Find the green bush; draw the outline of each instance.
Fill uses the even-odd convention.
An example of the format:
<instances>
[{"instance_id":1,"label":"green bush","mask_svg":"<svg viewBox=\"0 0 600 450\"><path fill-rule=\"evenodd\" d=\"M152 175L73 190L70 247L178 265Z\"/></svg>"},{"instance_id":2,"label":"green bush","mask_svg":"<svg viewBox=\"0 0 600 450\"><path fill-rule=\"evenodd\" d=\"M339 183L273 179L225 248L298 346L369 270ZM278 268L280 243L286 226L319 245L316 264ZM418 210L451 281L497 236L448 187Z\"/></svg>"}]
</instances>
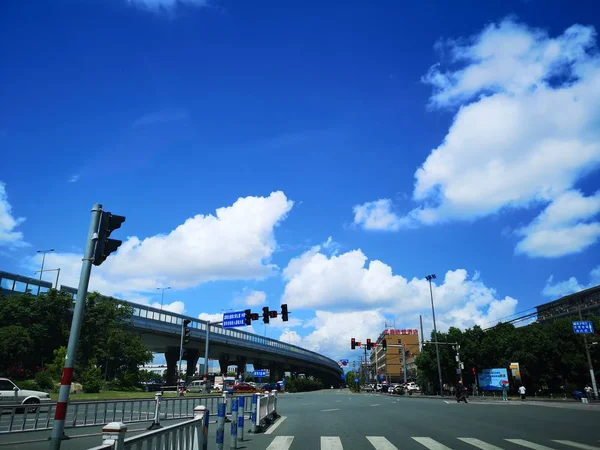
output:
<instances>
[{"instance_id":1,"label":"green bush","mask_svg":"<svg viewBox=\"0 0 600 450\"><path fill-rule=\"evenodd\" d=\"M35 381L41 389L46 391L54 389L56 383L54 381L51 373L47 370L39 371L35 376Z\"/></svg>"},{"instance_id":2,"label":"green bush","mask_svg":"<svg viewBox=\"0 0 600 450\"><path fill-rule=\"evenodd\" d=\"M101 373L100 368L95 367L94 365L90 365L82 374L82 379L83 389L85 393L99 393L103 388L104 383L102 377Z\"/></svg>"},{"instance_id":3,"label":"green bush","mask_svg":"<svg viewBox=\"0 0 600 450\"><path fill-rule=\"evenodd\" d=\"M18 387L21 389L26 390L33 390L38 391L40 390L40 386L38 384L35 380L26 380L18 383Z\"/></svg>"},{"instance_id":4,"label":"green bush","mask_svg":"<svg viewBox=\"0 0 600 450\"><path fill-rule=\"evenodd\" d=\"M285 388L287 392L305 392L318 390L323 389L323 383L318 380L313 380L306 378L298 378L293 380L287 379L285 384Z\"/></svg>"}]
</instances>

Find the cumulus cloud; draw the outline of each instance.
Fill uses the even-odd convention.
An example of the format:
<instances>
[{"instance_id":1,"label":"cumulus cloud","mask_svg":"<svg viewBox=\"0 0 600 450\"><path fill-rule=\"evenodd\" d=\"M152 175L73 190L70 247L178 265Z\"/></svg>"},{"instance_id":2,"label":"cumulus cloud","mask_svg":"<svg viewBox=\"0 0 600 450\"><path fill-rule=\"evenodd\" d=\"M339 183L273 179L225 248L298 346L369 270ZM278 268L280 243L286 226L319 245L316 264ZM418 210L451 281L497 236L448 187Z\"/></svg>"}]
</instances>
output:
<instances>
[{"instance_id":1,"label":"cumulus cloud","mask_svg":"<svg viewBox=\"0 0 600 450\"><path fill-rule=\"evenodd\" d=\"M600 265L592 270L589 275L589 284L580 283L576 277L571 277L566 280L554 282L554 276L552 275L547 279L546 284L542 291L542 295L556 299L583 290L600 285Z\"/></svg>"},{"instance_id":2,"label":"cumulus cloud","mask_svg":"<svg viewBox=\"0 0 600 450\"><path fill-rule=\"evenodd\" d=\"M28 244L24 241L22 232L16 230L16 228L24 222L26 218L17 218L12 215L12 207L8 200L5 183L0 182L0 246L17 247L27 246Z\"/></svg>"},{"instance_id":3,"label":"cumulus cloud","mask_svg":"<svg viewBox=\"0 0 600 450\"><path fill-rule=\"evenodd\" d=\"M391 199L381 199L374 201L365 203L361 205L356 205L353 207L354 215L354 224L355 224L367 230L398 231L404 222L392 209L393 205Z\"/></svg>"},{"instance_id":4,"label":"cumulus cloud","mask_svg":"<svg viewBox=\"0 0 600 450\"><path fill-rule=\"evenodd\" d=\"M573 25L556 37L511 20L487 26L481 33L469 38L440 43L450 56L448 70L437 63L423 79L433 88L430 107L457 110L454 120L442 143L433 150L416 172L413 198L419 205L404 216L391 222L409 226L434 224L452 220L473 220L506 210L551 207L565 195L578 195L585 201L585 195L574 190L577 181L597 168L600 161L600 61L594 27ZM573 211L567 225L548 222L542 216L520 231L524 238L516 250L532 256L555 257L580 251L596 242L600 232L598 222L590 222L594 214ZM541 242L547 242L547 250L541 249Z\"/></svg>"},{"instance_id":5,"label":"cumulus cloud","mask_svg":"<svg viewBox=\"0 0 600 450\"><path fill-rule=\"evenodd\" d=\"M126 0L127 3L136 7L157 13L164 12L170 12L174 10L179 6L183 5L199 7L204 7L209 5L209 0Z\"/></svg>"},{"instance_id":6,"label":"cumulus cloud","mask_svg":"<svg viewBox=\"0 0 600 450\"><path fill-rule=\"evenodd\" d=\"M318 246L289 261L283 273L286 284L282 300L291 309L315 309L319 312L313 321L305 321L303 327L316 327L312 340L304 339L304 345L316 346L320 338L326 339L332 331L319 329L327 324L347 329L350 334L354 327L361 327L360 323L345 322L354 318L366 326L372 321L380 332L383 325L383 313L394 316L405 323L406 327L417 328L419 312L429 317L430 294L428 281L421 278L408 279L400 275L394 274L390 266L381 261L368 259L360 249L337 255L326 256ZM499 297L496 291L483 283L478 271L471 278L465 269L448 270L439 285L433 285L433 292L440 328L452 326L464 327L488 324L515 313L518 301L508 296Z\"/></svg>"},{"instance_id":7,"label":"cumulus cloud","mask_svg":"<svg viewBox=\"0 0 600 450\"><path fill-rule=\"evenodd\" d=\"M263 291L252 291L246 295L244 299L244 303L248 306L253 306L266 305L266 293Z\"/></svg>"},{"instance_id":8,"label":"cumulus cloud","mask_svg":"<svg viewBox=\"0 0 600 450\"><path fill-rule=\"evenodd\" d=\"M197 215L187 220L170 233L146 238L130 237L125 240L117 253L110 256L103 264L92 271L90 288L109 295L116 295L126 299L128 294L153 292L158 285L169 285L176 289L192 287L207 281L261 279L274 273L279 269L269 261L276 247L274 229L286 216L294 204L281 192L274 192L268 197L247 197L238 199L233 205L217 209L216 215ZM81 265L81 255L70 253L51 253L46 256L46 264L61 268L61 283L76 287ZM42 256L36 255L25 263L30 267L38 267Z\"/></svg>"},{"instance_id":9,"label":"cumulus cloud","mask_svg":"<svg viewBox=\"0 0 600 450\"><path fill-rule=\"evenodd\" d=\"M80 178L80 176L79 174L75 174L71 176L68 181L69 183L73 183L77 182Z\"/></svg>"}]
</instances>

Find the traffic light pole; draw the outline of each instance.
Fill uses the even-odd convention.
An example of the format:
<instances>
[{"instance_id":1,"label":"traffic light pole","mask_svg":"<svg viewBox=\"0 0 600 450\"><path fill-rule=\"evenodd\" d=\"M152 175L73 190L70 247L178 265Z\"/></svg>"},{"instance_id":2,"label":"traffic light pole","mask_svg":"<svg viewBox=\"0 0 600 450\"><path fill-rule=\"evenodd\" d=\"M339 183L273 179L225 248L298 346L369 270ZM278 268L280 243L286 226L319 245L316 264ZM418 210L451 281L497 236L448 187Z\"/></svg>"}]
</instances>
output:
<instances>
[{"instance_id":1,"label":"traffic light pole","mask_svg":"<svg viewBox=\"0 0 600 450\"><path fill-rule=\"evenodd\" d=\"M583 340L585 348L588 365L589 370L591 378L593 392L596 399L600 398L599 397L595 374L591 358L587 341L587 336L583 333ZM579 306L578 307L579 321L583 321L581 310Z\"/></svg>"},{"instance_id":2,"label":"traffic light pole","mask_svg":"<svg viewBox=\"0 0 600 450\"><path fill-rule=\"evenodd\" d=\"M204 368L204 374L205 380L204 389L206 393L208 391L208 387L207 382L208 384L209 358L209 349L210 327L211 325L215 325L222 324L224 321L219 321L211 322L207 320L206 325L205 345ZM183 332L182 335L183 337Z\"/></svg>"},{"instance_id":3,"label":"traffic light pole","mask_svg":"<svg viewBox=\"0 0 600 450\"><path fill-rule=\"evenodd\" d=\"M59 450L63 439L65 422L72 378L78 343L84 312L96 240L99 238L97 233L102 211L102 204L95 204L92 210L91 219L81 271L75 305L69 337L67 352L60 385L59 396L55 411L55 415L50 442L50 450Z\"/></svg>"},{"instance_id":4,"label":"traffic light pole","mask_svg":"<svg viewBox=\"0 0 600 450\"><path fill-rule=\"evenodd\" d=\"M178 384L177 391L179 392L180 387L182 379L181 378L181 370L183 354L183 348L184 334L185 326L183 320L182 321L181 331L180 344L179 360L178 371Z\"/></svg>"}]
</instances>

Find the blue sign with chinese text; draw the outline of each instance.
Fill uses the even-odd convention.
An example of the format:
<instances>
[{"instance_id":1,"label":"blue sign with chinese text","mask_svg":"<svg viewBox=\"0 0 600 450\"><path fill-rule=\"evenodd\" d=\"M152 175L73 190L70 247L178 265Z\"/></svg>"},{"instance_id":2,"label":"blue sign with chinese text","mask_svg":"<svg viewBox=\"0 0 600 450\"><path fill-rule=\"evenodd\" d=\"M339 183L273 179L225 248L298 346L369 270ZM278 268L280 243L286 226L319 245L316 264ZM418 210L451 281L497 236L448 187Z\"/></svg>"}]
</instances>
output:
<instances>
[{"instance_id":1,"label":"blue sign with chinese text","mask_svg":"<svg viewBox=\"0 0 600 450\"><path fill-rule=\"evenodd\" d=\"M485 391L502 391L503 381L508 381L507 369L503 368L495 368L493 369L483 369L478 375L478 379L480 388Z\"/></svg>"},{"instance_id":2,"label":"blue sign with chinese text","mask_svg":"<svg viewBox=\"0 0 600 450\"><path fill-rule=\"evenodd\" d=\"M266 370L254 370L253 375L255 377L260 378L268 376Z\"/></svg>"},{"instance_id":3,"label":"blue sign with chinese text","mask_svg":"<svg viewBox=\"0 0 600 450\"><path fill-rule=\"evenodd\" d=\"M575 334L593 334L594 332L593 326L591 321L573 321L572 323L573 329Z\"/></svg>"},{"instance_id":4,"label":"blue sign with chinese text","mask_svg":"<svg viewBox=\"0 0 600 450\"><path fill-rule=\"evenodd\" d=\"M223 325L222 323L223 328L232 328L241 326L245 326L245 311L233 311L229 312L225 312L223 315Z\"/></svg>"}]
</instances>

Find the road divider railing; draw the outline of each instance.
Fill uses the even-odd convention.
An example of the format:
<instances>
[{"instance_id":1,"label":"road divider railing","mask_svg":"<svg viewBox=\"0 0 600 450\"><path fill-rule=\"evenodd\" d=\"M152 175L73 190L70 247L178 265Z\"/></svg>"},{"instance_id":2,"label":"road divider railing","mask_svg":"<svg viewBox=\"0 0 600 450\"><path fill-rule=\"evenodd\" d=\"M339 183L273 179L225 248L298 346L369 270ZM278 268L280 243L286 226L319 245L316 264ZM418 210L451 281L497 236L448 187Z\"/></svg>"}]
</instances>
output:
<instances>
[{"instance_id":1,"label":"road divider railing","mask_svg":"<svg viewBox=\"0 0 600 450\"><path fill-rule=\"evenodd\" d=\"M270 393L268 392L262 395L260 394L254 394L252 401L252 432L255 433L261 431L278 417L277 410L277 390Z\"/></svg>"},{"instance_id":2,"label":"road divider railing","mask_svg":"<svg viewBox=\"0 0 600 450\"><path fill-rule=\"evenodd\" d=\"M205 406L195 406L193 419L173 425L153 430L137 436L126 438L127 426L121 422L110 422L103 429L102 444L89 450L122 450L155 449L200 450L208 450L208 443L209 411Z\"/></svg>"},{"instance_id":3,"label":"road divider railing","mask_svg":"<svg viewBox=\"0 0 600 450\"><path fill-rule=\"evenodd\" d=\"M152 421L151 429L157 428L161 420L189 418L193 417L195 407L201 405L216 414L218 404L224 401L222 397L180 397L164 398L161 393L156 393L154 399L138 399L103 401L72 402L68 405L65 428L74 428L103 425L109 422L130 423L135 423ZM38 405L21 405L17 404L0 406L0 434L25 432L52 429L56 407L56 402ZM242 414L251 412L251 395L243 395L247 400L243 405L249 405L241 409ZM241 398L237 395L233 398Z\"/></svg>"}]
</instances>

